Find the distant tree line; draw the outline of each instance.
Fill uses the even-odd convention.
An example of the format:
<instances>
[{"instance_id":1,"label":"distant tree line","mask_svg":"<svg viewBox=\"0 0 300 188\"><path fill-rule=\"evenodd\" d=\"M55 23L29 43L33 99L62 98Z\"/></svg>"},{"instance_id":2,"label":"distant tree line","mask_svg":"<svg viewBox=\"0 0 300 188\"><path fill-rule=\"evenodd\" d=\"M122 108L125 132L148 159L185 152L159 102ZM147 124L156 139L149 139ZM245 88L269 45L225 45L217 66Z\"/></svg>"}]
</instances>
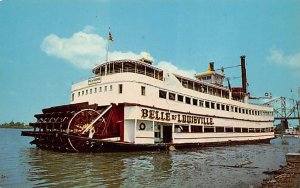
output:
<instances>
[{"instance_id":1,"label":"distant tree line","mask_svg":"<svg viewBox=\"0 0 300 188\"><path fill-rule=\"evenodd\" d=\"M23 122L18 122L10 121L12 122L0 124L0 128L33 128L27 124L26 124Z\"/></svg>"}]
</instances>

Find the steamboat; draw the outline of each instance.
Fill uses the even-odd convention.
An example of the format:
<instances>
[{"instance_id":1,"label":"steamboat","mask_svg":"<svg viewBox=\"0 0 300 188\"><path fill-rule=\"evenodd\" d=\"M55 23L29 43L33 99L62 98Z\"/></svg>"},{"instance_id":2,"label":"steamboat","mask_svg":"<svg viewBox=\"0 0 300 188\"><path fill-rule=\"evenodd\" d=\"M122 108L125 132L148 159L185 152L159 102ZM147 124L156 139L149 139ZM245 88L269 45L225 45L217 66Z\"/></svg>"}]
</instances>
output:
<instances>
[{"instance_id":1,"label":"steamboat","mask_svg":"<svg viewBox=\"0 0 300 188\"><path fill-rule=\"evenodd\" d=\"M83 152L124 151L149 150L164 150L173 146L177 148L210 146L217 145L240 144L267 142L274 137L273 126L274 116L272 107L250 103L251 96L247 89L247 82L245 56L240 56L242 78L242 87L231 87L228 80L228 86L224 85L225 74L223 69L218 73L214 68L214 63L209 63L207 72L196 74L194 78L190 78L163 70L153 65L151 60L144 58L137 60L126 59L122 60L108 61L92 69L93 77L72 85L70 104L42 109L42 113L35 115L37 122L29 124L33 127L33 131L23 131L21 136L31 136L35 139L31 142L39 148L58 151Z\"/></svg>"}]
</instances>

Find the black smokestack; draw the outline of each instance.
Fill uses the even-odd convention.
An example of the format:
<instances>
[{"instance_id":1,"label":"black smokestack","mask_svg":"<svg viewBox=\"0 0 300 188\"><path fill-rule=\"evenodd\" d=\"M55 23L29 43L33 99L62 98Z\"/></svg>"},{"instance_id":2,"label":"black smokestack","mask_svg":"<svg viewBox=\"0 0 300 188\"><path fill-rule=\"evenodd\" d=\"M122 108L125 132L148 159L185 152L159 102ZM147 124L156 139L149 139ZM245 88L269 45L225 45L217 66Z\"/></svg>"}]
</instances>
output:
<instances>
[{"instance_id":1,"label":"black smokestack","mask_svg":"<svg viewBox=\"0 0 300 188\"><path fill-rule=\"evenodd\" d=\"M209 65L209 71L215 71L214 68L214 62L210 62Z\"/></svg>"},{"instance_id":2,"label":"black smokestack","mask_svg":"<svg viewBox=\"0 0 300 188\"><path fill-rule=\"evenodd\" d=\"M245 60L246 56L245 55L241 55L243 56L240 56L241 60L241 65L242 81L242 88L244 93L247 93L247 82L246 67Z\"/></svg>"}]
</instances>

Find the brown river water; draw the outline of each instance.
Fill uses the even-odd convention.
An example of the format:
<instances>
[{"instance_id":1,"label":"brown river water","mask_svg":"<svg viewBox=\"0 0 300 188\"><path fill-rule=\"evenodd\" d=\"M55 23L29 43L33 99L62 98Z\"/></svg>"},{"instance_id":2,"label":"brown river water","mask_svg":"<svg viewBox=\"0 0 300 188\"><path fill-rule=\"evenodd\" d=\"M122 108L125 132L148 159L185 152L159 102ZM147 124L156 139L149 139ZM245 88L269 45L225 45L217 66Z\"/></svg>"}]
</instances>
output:
<instances>
[{"instance_id":1,"label":"brown river water","mask_svg":"<svg viewBox=\"0 0 300 188\"><path fill-rule=\"evenodd\" d=\"M33 139L29 137L20 137L21 130L15 129L0 129L0 187L214 187L259 187L265 178L271 177L262 173L265 171L275 169L282 165L286 165L285 156L286 153L300 151L300 139L296 138L284 138L289 144L283 146L281 138L273 139L270 144L244 145L221 147L211 147L195 149L179 150L171 152L150 152L94 153L63 153L41 150L28 143ZM239 164L248 164L241 168L229 167Z\"/></svg>"}]
</instances>

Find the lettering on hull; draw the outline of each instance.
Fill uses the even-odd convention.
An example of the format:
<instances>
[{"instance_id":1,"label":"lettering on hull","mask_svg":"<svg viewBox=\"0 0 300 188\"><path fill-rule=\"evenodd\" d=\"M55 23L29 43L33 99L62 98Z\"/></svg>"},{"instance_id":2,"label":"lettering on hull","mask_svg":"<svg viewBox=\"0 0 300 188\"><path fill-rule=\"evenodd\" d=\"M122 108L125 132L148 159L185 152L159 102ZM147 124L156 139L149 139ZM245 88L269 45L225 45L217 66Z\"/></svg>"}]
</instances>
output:
<instances>
[{"instance_id":1,"label":"lettering on hull","mask_svg":"<svg viewBox=\"0 0 300 188\"><path fill-rule=\"evenodd\" d=\"M141 116L143 119L156 120L169 122L173 122L190 124L209 125L214 125L213 118L209 117L205 117L201 116L190 115L178 113L174 113L156 110L151 110L147 109L143 108L145 109L141 109Z\"/></svg>"}]
</instances>

